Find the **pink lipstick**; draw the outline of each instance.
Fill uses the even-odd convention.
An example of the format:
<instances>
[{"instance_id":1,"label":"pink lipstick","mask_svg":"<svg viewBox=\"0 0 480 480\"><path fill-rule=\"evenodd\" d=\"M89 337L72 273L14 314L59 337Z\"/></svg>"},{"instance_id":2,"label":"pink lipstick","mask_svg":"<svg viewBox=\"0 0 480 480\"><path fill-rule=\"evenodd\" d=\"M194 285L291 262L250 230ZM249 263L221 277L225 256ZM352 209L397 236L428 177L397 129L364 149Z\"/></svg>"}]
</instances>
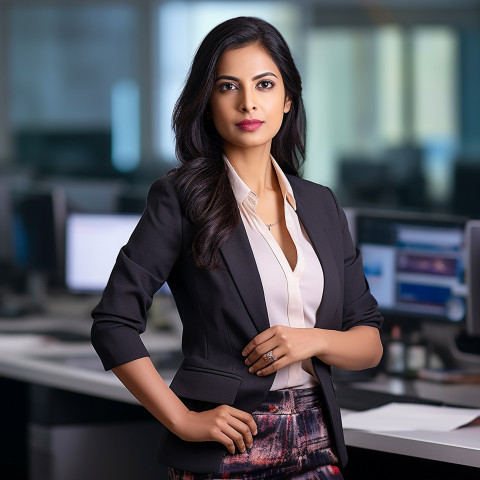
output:
<instances>
[{"instance_id":1,"label":"pink lipstick","mask_svg":"<svg viewBox=\"0 0 480 480\"><path fill-rule=\"evenodd\" d=\"M251 132L257 130L264 122L260 120L254 119L245 119L237 123L236 126L245 131L247 131Z\"/></svg>"}]
</instances>

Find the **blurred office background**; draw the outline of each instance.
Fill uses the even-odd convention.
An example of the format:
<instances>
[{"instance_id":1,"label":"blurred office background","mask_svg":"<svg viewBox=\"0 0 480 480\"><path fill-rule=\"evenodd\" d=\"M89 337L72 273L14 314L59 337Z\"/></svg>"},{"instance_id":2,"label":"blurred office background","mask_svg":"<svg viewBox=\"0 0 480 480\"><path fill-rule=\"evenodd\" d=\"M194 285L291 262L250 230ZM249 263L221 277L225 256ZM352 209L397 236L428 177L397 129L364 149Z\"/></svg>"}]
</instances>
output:
<instances>
[{"instance_id":1,"label":"blurred office background","mask_svg":"<svg viewBox=\"0 0 480 480\"><path fill-rule=\"evenodd\" d=\"M1 200L0 285L9 274L6 270L53 270L53 281L64 282L64 220L69 212L141 213L150 183L175 165L171 113L198 43L214 25L236 15L256 15L273 22L286 37L302 75L308 119L307 158L303 173L307 178L333 187L345 207L368 207L480 216L478 186L480 179L480 0L421 0L171 1L149 0L56 1L0 0L0 194ZM30 217L45 220L49 208L52 238L35 238L36 252L27 241L39 230ZM56 197L42 210L39 198ZM55 248L47 256L47 244Z\"/></svg>"},{"instance_id":2,"label":"blurred office background","mask_svg":"<svg viewBox=\"0 0 480 480\"><path fill-rule=\"evenodd\" d=\"M119 246L112 247L112 234L120 242L133 228L132 220L142 212L150 183L176 165L170 116L197 46L207 32L223 20L240 15L257 15L275 24L288 41L303 79L308 121L305 177L333 188L345 207L395 211L404 231L421 235L424 249L454 258L455 267L445 280L431 275L434 286L463 287L464 220L480 216L480 0L225 0L221 1L127 0L0 0L0 318L16 321L31 314L58 315L61 320L76 313L89 330L89 313L102 289L101 276L92 267L103 265L109 273ZM399 228L390 212L386 217L360 217L359 242L390 248L398 240L388 232ZM465 292L454 291L454 301L443 296L432 329L424 335L440 344L452 333L438 327L444 321L463 326ZM405 309L392 304L385 331L398 321L405 333ZM423 321L431 312L420 302L409 309L416 320ZM16 452L8 434L1 451ZM85 251L97 254L95 261L83 261ZM10 432L18 432L17 417L13 413ZM374 286L376 270L370 269L369 282ZM367 266L372 250L363 250ZM98 239L110 234L102 249ZM384 277L378 276L377 283L385 287ZM398 280L390 271L391 286ZM14 468L25 463L21 456Z\"/></svg>"},{"instance_id":3,"label":"blurred office background","mask_svg":"<svg viewBox=\"0 0 480 480\"><path fill-rule=\"evenodd\" d=\"M308 119L307 156L304 177L333 187L345 207L374 207L480 216L479 186L480 173L480 0L414 0L180 1L141 0L103 1L18 1L0 0L0 195L3 205L0 212L0 263L6 277L10 258L15 257L15 273L20 265L29 270L33 261L37 270L54 269L54 281L64 282L64 232L58 224L53 239L37 238L36 260L23 241L17 217L46 218L37 199L54 191L54 211L49 222L60 223L70 212L142 212L149 184L175 165L173 137L170 124L172 108L181 88L197 45L214 25L236 15L256 15L274 23L286 37L302 75ZM24 229L39 229L23 218ZM46 245L57 245L48 260ZM26 192L34 192L41 197L25 199Z\"/></svg>"},{"instance_id":4,"label":"blurred office background","mask_svg":"<svg viewBox=\"0 0 480 480\"><path fill-rule=\"evenodd\" d=\"M70 186L74 209L112 209L118 195L143 196L149 183L176 164L169 118L196 47L209 29L226 18L243 14L260 16L274 23L288 40L304 80L304 97L308 115L308 157L303 174L308 178L334 187L345 206L370 205L478 215L480 210L477 192L480 164L480 0L395 0L197 1L124 0L120 1L4 1L0 2L0 163L2 175L17 183L42 180Z\"/></svg>"}]
</instances>

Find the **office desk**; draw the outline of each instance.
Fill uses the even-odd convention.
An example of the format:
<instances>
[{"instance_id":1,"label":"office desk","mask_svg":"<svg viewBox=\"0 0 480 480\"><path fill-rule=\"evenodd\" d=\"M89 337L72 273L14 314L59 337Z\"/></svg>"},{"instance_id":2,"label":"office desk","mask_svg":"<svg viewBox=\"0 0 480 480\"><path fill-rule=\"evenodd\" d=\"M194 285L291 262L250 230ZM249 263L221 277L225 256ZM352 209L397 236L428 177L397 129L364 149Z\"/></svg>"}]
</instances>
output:
<instances>
[{"instance_id":1,"label":"office desk","mask_svg":"<svg viewBox=\"0 0 480 480\"><path fill-rule=\"evenodd\" d=\"M415 431L411 432L388 432L376 433L354 430L345 430L345 438L347 445L372 450L456 464L480 468L480 424L448 432Z\"/></svg>"},{"instance_id":2,"label":"office desk","mask_svg":"<svg viewBox=\"0 0 480 480\"><path fill-rule=\"evenodd\" d=\"M480 424L447 432L420 431L400 432L369 432L350 429L346 429L344 433L350 460L345 473L352 478L367 478L374 480L387 478L394 480L408 478L469 479L478 478L480 465ZM480 384L442 384L419 380L406 380L381 374L371 381L336 385L339 405L352 404L351 399L344 396L360 395L375 392L398 395L398 400L394 397L394 401L411 401L416 399L421 402L438 402L451 405L480 408ZM349 411L342 409L342 414Z\"/></svg>"},{"instance_id":3,"label":"office desk","mask_svg":"<svg viewBox=\"0 0 480 480\"><path fill-rule=\"evenodd\" d=\"M0 320L0 342L4 338L8 340L8 335L20 336L22 332L35 332L34 336L29 334L23 346L19 341L17 348L0 349L0 376L40 385L107 399L134 404L139 404L115 376L112 372L105 372L89 340L91 320L83 317L66 317L53 316L47 317L34 316L17 320ZM141 336L153 358L157 352L177 352L180 348L180 338L175 333L155 330L151 328ZM79 341L57 341L50 337L51 332L73 332L79 336ZM173 378L174 370L178 365L166 365L161 370L165 380L169 382Z\"/></svg>"},{"instance_id":4,"label":"office desk","mask_svg":"<svg viewBox=\"0 0 480 480\"><path fill-rule=\"evenodd\" d=\"M27 347L0 351L0 377L33 386L27 392L44 395L49 389L56 394L50 397L62 403L59 409L68 410L72 401L78 409L87 409L91 412L78 412L87 424L91 415L95 422L100 422L94 411L105 411L105 405L129 405L131 409L144 413L138 403L111 372L103 372L100 362L88 341L64 343L49 340ZM366 458L365 451L399 455L464 466L472 468L480 468L480 427L476 426L445 433L435 432L392 432L379 434L359 431L345 430L346 446L362 449L362 459ZM480 408L480 385L444 385L423 381L406 381L381 375L369 382L350 383L348 387L357 390L378 390L400 395L414 395L426 400L442 400L447 403ZM44 325L45 331L59 327L70 328L78 333L88 335L91 322L84 318L74 318L68 319L51 317L47 318L33 318L22 320L22 324L27 332L34 326ZM179 349L180 339L176 334L151 330L144 333L143 340L152 354L167 351L175 352ZM0 339L2 331L18 331L20 323L16 321L0 321ZM158 369L167 382L173 377L174 367L170 366ZM148 427L141 435L155 434L155 428ZM26 420L28 424L29 406L24 404ZM4 414L10 415L11 410L3 408ZM96 409L94 401L103 406ZM22 405L21 399L16 399L17 405ZM340 394L339 403L343 402Z\"/></svg>"},{"instance_id":5,"label":"office desk","mask_svg":"<svg viewBox=\"0 0 480 480\"><path fill-rule=\"evenodd\" d=\"M166 477L165 469L156 462L159 424L138 403L111 372L104 372L101 363L89 341L91 320L85 316L65 317L52 315L0 321L0 423L2 427L0 450L1 478L20 480L102 480L112 478L119 480L160 480ZM142 338L152 354L164 367L162 374L167 382L173 378L174 370L171 360L179 361L175 354L179 352L180 340L177 334L150 329ZM59 335L67 341L54 340Z\"/></svg>"}]
</instances>

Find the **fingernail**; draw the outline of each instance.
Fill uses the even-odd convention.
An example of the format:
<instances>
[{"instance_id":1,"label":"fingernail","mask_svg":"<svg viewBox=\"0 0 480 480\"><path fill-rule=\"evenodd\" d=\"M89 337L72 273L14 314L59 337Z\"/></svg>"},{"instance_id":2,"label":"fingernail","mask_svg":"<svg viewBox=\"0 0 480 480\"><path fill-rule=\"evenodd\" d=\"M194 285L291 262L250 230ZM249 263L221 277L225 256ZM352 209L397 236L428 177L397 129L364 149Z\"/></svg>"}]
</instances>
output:
<instances>
[{"instance_id":1,"label":"fingernail","mask_svg":"<svg viewBox=\"0 0 480 480\"><path fill-rule=\"evenodd\" d=\"M253 373L254 372L253 367L250 367L249 370L250 373Z\"/></svg>"},{"instance_id":2,"label":"fingernail","mask_svg":"<svg viewBox=\"0 0 480 480\"><path fill-rule=\"evenodd\" d=\"M253 433L254 436L256 436L258 432L257 428Z\"/></svg>"},{"instance_id":3,"label":"fingernail","mask_svg":"<svg viewBox=\"0 0 480 480\"><path fill-rule=\"evenodd\" d=\"M243 350L242 352L242 356L246 356L246 350Z\"/></svg>"}]
</instances>

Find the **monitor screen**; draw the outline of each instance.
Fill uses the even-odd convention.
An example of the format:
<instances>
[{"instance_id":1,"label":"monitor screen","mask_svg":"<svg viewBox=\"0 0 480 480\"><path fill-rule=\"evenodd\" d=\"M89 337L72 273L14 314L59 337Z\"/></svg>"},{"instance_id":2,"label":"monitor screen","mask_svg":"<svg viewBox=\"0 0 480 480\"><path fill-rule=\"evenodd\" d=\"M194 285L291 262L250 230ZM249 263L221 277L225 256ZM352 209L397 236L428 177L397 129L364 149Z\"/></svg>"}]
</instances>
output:
<instances>
[{"instance_id":1,"label":"monitor screen","mask_svg":"<svg viewBox=\"0 0 480 480\"><path fill-rule=\"evenodd\" d=\"M467 333L472 336L480 337L480 220L471 220L467 223L466 232L466 248L467 252L466 257L467 264L466 269L467 299L468 310L467 311Z\"/></svg>"},{"instance_id":2,"label":"monitor screen","mask_svg":"<svg viewBox=\"0 0 480 480\"><path fill-rule=\"evenodd\" d=\"M356 240L363 257L365 275L383 313L423 320L430 319L458 322L464 321L466 311L464 293L464 219L450 217L442 218L421 214L392 213L388 214L376 213L367 214L359 212L355 220Z\"/></svg>"},{"instance_id":3,"label":"monitor screen","mask_svg":"<svg viewBox=\"0 0 480 480\"><path fill-rule=\"evenodd\" d=\"M14 201L14 222L15 264L16 268L28 272L39 272L55 280L61 280L62 260L63 226L65 214L65 198L62 190L54 188L40 188L16 193Z\"/></svg>"},{"instance_id":4,"label":"monitor screen","mask_svg":"<svg viewBox=\"0 0 480 480\"><path fill-rule=\"evenodd\" d=\"M98 214L72 213L67 216L66 229L65 258L65 276L66 286L69 291L83 293L101 293L106 285L120 249L126 244L141 215L121 214Z\"/></svg>"},{"instance_id":5,"label":"monitor screen","mask_svg":"<svg viewBox=\"0 0 480 480\"><path fill-rule=\"evenodd\" d=\"M13 246L13 209L10 190L7 184L0 179L0 262L10 260L12 256Z\"/></svg>"},{"instance_id":6,"label":"monitor screen","mask_svg":"<svg viewBox=\"0 0 480 480\"><path fill-rule=\"evenodd\" d=\"M0 178L0 284L7 283L9 279L9 275L14 263L14 259L13 212L13 207L12 203L11 192L6 182L3 182Z\"/></svg>"}]
</instances>

